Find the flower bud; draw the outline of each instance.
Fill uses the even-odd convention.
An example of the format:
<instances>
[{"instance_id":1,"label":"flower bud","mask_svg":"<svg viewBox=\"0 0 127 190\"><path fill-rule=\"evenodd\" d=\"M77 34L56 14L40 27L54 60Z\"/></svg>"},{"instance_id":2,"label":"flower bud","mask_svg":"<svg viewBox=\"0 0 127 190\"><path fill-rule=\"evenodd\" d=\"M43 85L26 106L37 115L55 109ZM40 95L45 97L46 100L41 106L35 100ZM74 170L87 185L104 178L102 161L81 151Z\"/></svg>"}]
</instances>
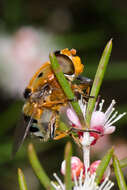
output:
<instances>
[{"instance_id":1,"label":"flower bud","mask_svg":"<svg viewBox=\"0 0 127 190\"><path fill-rule=\"evenodd\" d=\"M96 160L98 161L94 161L90 166L89 170L91 175L96 172L96 170L99 165L101 161L102 160Z\"/></svg>"},{"instance_id":2,"label":"flower bud","mask_svg":"<svg viewBox=\"0 0 127 190\"><path fill-rule=\"evenodd\" d=\"M74 178L74 174L76 177L77 179L80 175L81 169L85 170L84 169L84 166L80 159L78 157L74 156L71 158L71 171L72 181ZM65 167L66 161L64 160L61 165L61 172L64 176L65 175L65 171L66 165Z\"/></svg>"}]
</instances>

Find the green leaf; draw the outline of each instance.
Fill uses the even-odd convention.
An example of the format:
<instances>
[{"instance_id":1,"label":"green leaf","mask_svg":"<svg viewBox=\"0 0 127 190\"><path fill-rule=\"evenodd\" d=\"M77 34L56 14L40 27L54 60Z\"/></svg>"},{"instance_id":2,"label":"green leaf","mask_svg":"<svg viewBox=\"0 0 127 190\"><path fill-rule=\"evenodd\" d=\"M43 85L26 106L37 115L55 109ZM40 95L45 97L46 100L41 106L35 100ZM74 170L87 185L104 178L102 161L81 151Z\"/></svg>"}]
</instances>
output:
<instances>
[{"instance_id":1,"label":"green leaf","mask_svg":"<svg viewBox=\"0 0 127 190\"><path fill-rule=\"evenodd\" d=\"M68 142L65 148L65 158L66 164L66 168L65 172L66 170L64 181L66 189L65 187L66 190L71 190L72 189L72 185L71 172L71 161L72 151L72 147L70 142Z\"/></svg>"},{"instance_id":2,"label":"green leaf","mask_svg":"<svg viewBox=\"0 0 127 190\"><path fill-rule=\"evenodd\" d=\"M19 167L18 170L18 178L20 189L21 190L27 190L27 187L24 175L21 169Z\"/></svg>"},{"instance_id":3,"label":"green leaf","mask_svg":"<svg viewBox=\"0 0 127 190\"><path fill-rule=\"evenodd\" d=\"M77 101L72 101L75 98L74 93L73 93L71 88L70 85L65 77L59 64L58 63L56 56L54 54L50 55L52 54L49 55L50 59L52 68L55 74L57 79L63 90L69 101L70 99L71 101L71 104L78 116L83 127L85 127L84 120L84 118L81 110L79 105Z\"/></svg>"},{"instance_id":4,"label":"green leaf","mask_svg":"<svg viewBox=\"0 0 127 190\"><path fill-rule=\"evenodd\" d=\"M88 105L86 115L86 121L88 128L90 123L92 113L96 102L96 99L98 95L102 82L106 69L110 56L112 48L112 38L107 44L105 48L101 57L97 71L95 77L91 91L90 96L94 96L94 98L90 98L88 102Z\"/></svg>"},{"instance_id":5,"label":"green leaf","mask_svg":"<svg viewBox=\"0 0 127 190\"><path fill-rule=\"evenodd\" d=\"M127 167L127 157L119 161L120 163L120 167L123 168Z\"/></svg>"},{"instance_id":6,"label":"green leaf","mask_svg":"<svg viewBox=\"0 0 127 190\"><path fill-rule=\"evenodd\" d=\"M113 157L113 164L114 170L116 177L118 185L120 190L127 190L127 186L123 175L122 170L120 166L120 163L117 157L116 156L115 154Z\"/></svg>"},{"instance_id":7,"label":"green leaf","mask_svg":"<svg viewBox=\"0 0 127 190\"><path fill-rule=\"evenodd\" d=\"M107 167L112 157L114 150L114 148L111 148L102 159L96 171L96 183L99 184Z\"/></svg>"},{"instance_id":8,"label":"green leaf","mask_svg":"<svg viewBox=\"0 0 127 190\"><path fill-rule=\"evenodd\" d=\"M40 181L43 186L47 189L50 190L54 190L53 185L52 187L51 182L44 170L39 161L37 157L36 153L32 144L29 144L28 149L28 156L33 169L36 175Z\"/></svg>"}]
</instances>

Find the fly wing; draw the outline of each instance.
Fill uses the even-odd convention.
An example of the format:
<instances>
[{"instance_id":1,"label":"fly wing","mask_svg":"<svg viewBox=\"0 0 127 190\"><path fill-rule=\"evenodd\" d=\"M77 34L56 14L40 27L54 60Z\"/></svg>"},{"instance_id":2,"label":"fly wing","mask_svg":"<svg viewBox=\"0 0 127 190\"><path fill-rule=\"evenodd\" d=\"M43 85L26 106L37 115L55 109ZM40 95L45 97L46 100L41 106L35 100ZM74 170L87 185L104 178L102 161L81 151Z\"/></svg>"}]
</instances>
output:
<instances>
[{"instance_id":1,"label":"fly wing","mask_svg":"<svg viewBox=\"0 0 127 190\"><path fill-rule=\"evenodd\" d=\"M53 125L52 126L53 117L52 119L53 115L53 111L49 109L45 109L43 112L42 116L41 117L38 121L38 129L39 127L41 134L42 132L43 140L46 141L51 137L52 130L54 129L52 129Z\"/></svg>"},{"instance_id":2,"label":"fly wing","mask_svg":"<svg viewBox=\"0 0 127 190\"><path fill-rule=\"evenodd\" d=\"M71 107L68 105L65 106L61 106L59 113L59 115L60 121L64 123L68 128L68 129L72 128L71 122L70 121L68 117L67 116L67 109Z\"/></svg>"},{"instance_id":3,"label":"fly wing","mask_svg":"<svg viewBox=\"0 0 127 190\"><path fill-rule=\"evenodd\" d=\"M29 120L26 124L25 120L22 126L20 125L22 124L17 125L16 129L15 130L14 137L14 141L12 151L12 156L14 156L19 149L20 147L23 143L29 131L31 125L33 121L33 119L31 116Z\"/></svg>"},{"instance_id":4,"label":"fly wing","mask_svg":"<svg viewBox=\"0 0 127 190\"><path fill-rule=\"evenodd\" d=\"M80 81L80 84L85 84L89 86L92 86L93 82L93 80L84 76L80 75L79 75L75 78Z\"/></svg>"}]
</instances>

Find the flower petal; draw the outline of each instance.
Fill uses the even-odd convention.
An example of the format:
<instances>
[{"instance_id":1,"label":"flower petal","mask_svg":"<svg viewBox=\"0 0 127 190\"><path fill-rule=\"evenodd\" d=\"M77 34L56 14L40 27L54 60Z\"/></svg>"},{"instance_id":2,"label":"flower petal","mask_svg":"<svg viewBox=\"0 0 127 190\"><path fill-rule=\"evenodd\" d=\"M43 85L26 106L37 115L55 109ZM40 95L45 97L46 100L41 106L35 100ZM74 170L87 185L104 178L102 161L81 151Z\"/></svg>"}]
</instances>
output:
<instances>
[{"instance_id":1,"label":"flower petal","mask_svg":"<svg viewBox=\"0 0 127 190\"><path fill-rule=\"evenodd\" d=\"M80 128L82 128L81 124L78 117L75 112L72 108L68 108L66 112L67 112L67 116L72 123L73 124Z\"/></svg>"},{"instance_id":2,"label":"flower petal","mask_svg":"<svg viewBox=\"0 0 127 190\"><path fill-rule=\"evenodd\" d=\"M95 127L96 126L104 126L105 122L105 114L103 112L99 111L94 111L96 112L93 112L91 120L91 125L90 123L91 128Z\"/></svg>"},{"instance_id":3,"label":"flower petal","mask_svg":"<svg viewBox=\"0 0 127 190\"><path fill-rule=\"evenodd\" d=\"M110 134L111 134L115 131L116 127L115 126L111 126L109 127L105 126L104 133L105 135Z\"/></svg>"}]
</instances>

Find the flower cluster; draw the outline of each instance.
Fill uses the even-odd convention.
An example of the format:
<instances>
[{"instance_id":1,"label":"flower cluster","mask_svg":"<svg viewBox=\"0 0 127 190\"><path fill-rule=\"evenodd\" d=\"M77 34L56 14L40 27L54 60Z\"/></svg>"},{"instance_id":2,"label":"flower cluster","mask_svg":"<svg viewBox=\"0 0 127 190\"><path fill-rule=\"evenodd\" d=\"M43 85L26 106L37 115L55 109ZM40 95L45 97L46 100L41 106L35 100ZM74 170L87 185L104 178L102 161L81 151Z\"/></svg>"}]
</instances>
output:
<instances>
[{"instance_id":1,"label":"flower cluster","mask_svg":"<svg viewBox=\"0 0 127 190\"><path fill-rule=\"evenodd\" d=\"M93 131L96 131L100 133L90 132L90 136L93 137L93 141L91 143L93 146L99 138L103 136L108 134L112 134L115 130L116 128L113 124L120 119L127 113L125 112L121 114L118 114L118 111L114 112L115 110L114 105L117 103L113 99L111 103L105 112L102 111L103 106L104 102L104 100L103 99L99 105L99 109L97 111L97 103L94 110L92 114L90 125L90 129ZM67 112L67 116L70 121L74 128L74 126L78 128L81 128L81 124L75 112L72 108L68 108ZM85 119L86 113L86 104L83 104L82 98L80 101L79 99L79 104L81 108L83 114ZM79 133L79 136L82 136L82 133Z\"/></svg>"},{"instance_id":2,"label":"flower cluster","mask_svg":"<svg viewBox=\"0 0 127 190\"><path fill-rule=\"evenodd\" d=\"M73 156L71 159L71 177L74 183L73 189L76 190L110 190L114 184L114 183L109 180L110 172L110 167L108 166L101 180L100 185L97 184L95 179L96 175L96 171L101 161L102 160L97 160L90 164L90 149L91 145L95 145L97 140L101 137L108 134L112 134L115 130L116 128L113 124L124 116L127 113L119 114L118 115L118 111L114 112L115 110L114 106L116 102L113 99L110 105L105 112L102 111L104 100L102 100L99 104L99 109L97 109L97 102L91 118L90 127L91 132L78 132L78 137L80 142L82 146L83 156L83 162L77 157ZM66 111L66 114L68 118L70 126L80 129L81 129L81 125L80 121L75 112L72 108L68 107ZM66 190L65 186L57 175L58 174L54 174L55 179L56 178L57 183L56 185L53 181L52 183L53 187L57 190ZM83 114L85 120L86 113L86 109L87 105L83 103L82 99L78 101ZM65 167L66 163L65 159L62 163L61 168L61 172L64 176L66 174Z\"/></svg>"},{"instance_id":3,"label":"flower cluster","mask_svg":"<svg viewBox=\"0 0 127 190\"><path fill-rule=\"evenodd\" d=\"M95 173L91 175L90 175L89 171L87 174L84 180L83 176L83 172L81 171L78 181L76 177L74 179L74 185L73 189L76 190L110 190L113 186L114 185L113 182L112 182L107 178L105 178L105 179L101 184L100 186L97 185L95 181L96 174ZM57 175L58 174L54 173L54 176L58 184L57 185L53 182L51 182L52 186L57 190L65 190L65 184L63 184L61 180Z\"/></svg>"}]
</instances>

